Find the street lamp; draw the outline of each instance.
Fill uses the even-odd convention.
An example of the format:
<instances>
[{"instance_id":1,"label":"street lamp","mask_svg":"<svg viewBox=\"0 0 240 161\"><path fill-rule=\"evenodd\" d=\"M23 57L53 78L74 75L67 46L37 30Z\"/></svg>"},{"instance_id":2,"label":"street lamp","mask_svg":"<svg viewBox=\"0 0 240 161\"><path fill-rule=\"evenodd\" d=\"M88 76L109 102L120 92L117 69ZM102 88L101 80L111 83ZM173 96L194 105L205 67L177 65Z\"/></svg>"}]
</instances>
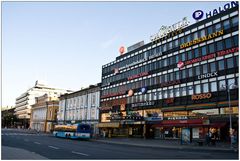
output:
<instances>
[{"instance_id":1,"label":"street lamp","mask_svg":"<svg viewBox=\"0 0 240 161\"><path fill-rule=\"evenodd\" d=\"M229 109L229 117L230 125L229 123L230 128L229 126L230 130L229 128L230 134L230 147L233 148L232 143L233 139L232 136L233 138L232 129L232 109L230 99L230 89L231 85L233 89L234 88L236 87L235 83L232 83L228 85L223 86L225 85L222 85L222 89L226 89L227 87L228 95Z\"/></svg>"}]
</instances>

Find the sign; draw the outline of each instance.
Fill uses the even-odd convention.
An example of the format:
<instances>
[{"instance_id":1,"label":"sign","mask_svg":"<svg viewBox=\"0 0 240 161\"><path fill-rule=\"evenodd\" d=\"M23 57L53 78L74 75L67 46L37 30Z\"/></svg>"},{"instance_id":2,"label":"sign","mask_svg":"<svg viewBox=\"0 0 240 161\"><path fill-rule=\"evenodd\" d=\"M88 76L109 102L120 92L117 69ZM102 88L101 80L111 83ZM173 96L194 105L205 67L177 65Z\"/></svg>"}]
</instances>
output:
<instances>
[{"instance_id":1,"label":"sign","mask_svg":"<svg viewBox=\"0 0 240 161\"><path fill-rule=\"evenodd\" d=\"M202 94L192 95L191 99L192 97L192 100L199 100L211 98L212 94L210 93L204 93Z\"/></svg>"},{"instance_id":2,"label":"sign","mask_svg":"<svg viewBox=\"0 0 240 161\"><path fill-rule=\"evenodd\" d=\"M188 26L189 22L190 23L187 19L187 17L184 17L182 20L170 26L163 26L165 25L161 26L161 29L160 27L159 32L151 36L150 35L150 40L153 41L155 41L162 38L167 36L171 33L173 32L177 34L178 34L178 31L181 30L187 26Z\"/></svg>"},{"instance_id":3,"label":"sign","mask_svg":"<svg viewBox=\"0 0 240 161\"><path fill-rule=\"evenodd\" d=\"M200 38L195 39L189 42L181 44L180 47L180 49L186 48L196 44L198 44L211 39L215 38L224 34L224 30L220 30L220 31L215 32L206 36L204 36Z\"/></svg>"},{"instance_id":4,"label":"sign","mask_svg":"<svg viewBox=\"0 0 240 161\"><path fill-rule=\"evenodd\" d=\"M141 73L128 77L128 80L132 80L138 78L149 75L149 73L148 72L144 72L142 73Z\"/></svg>"},{"instance_id":5,"label":"sign","mask_svg":"<svg viewBox=\"0 0 240 161\"><path fill-rule=\"evenodd\" d=\"M177 65L178 68L183 68L184 66L184 62L180 61L179 61Z\"/></svg>"},{"instance_id":6,"label":"sign","mask_svg":"<svg viewBox=\"0 0 240 161\"><path fill-rule=\"evenodd\" d=\"M167 120L185 120L189 118L186 116L173 116L171 117L167 117Z\"/></svg>"},{"instance_id":7,"label":"sign","mask_svg":"<svg viewBox=\"0 0 240 161\"><path fill-rule=\"evenodd\" d=\"M105 98L117 96L124 95L125 93L125 91L121 91L123 92L119 92L105 95L101 96L102 99Z\"/></svg>"},{"instance_id":8,"label":"sign","mask_svg":"<svg viewBox=\"0 0 240 161\"><path fill-rule=\"evenodd\" d=\"M195 11L192 15L192 17L196 20L200 20L203 16L204 14L202 10L199 10Z\"/></svg>"},{"instance_id":9,"label":"sign","mask_svg":"<svg viewBox=\"0 0 240 161\"><path fill-rule=\"evenodd\" d=\"M184 144L190 144L190 129L188 128L182 128L181 139L181 143Z\"/></svg>"},{"instance_id":10,"label":"sign","mask_svg":"<svg viewBox=\"0 0 240 161\"><path fill-rule=\"evenodd\" d=\"M238 1L233 1L229 3L226 3L223 7L219 7L215 9L214 9L211 11L205 13L206 17L207 18L209 18L218 14L225 11L229 10L230 8L237 7L238 5ZM201 10L196 10L192 15L192 16L195 20L199 20L203 18L204 14L204 12Z\"/></svg>"},{"instance_id":11,"label":"sign","mask_svg":"<svg viewBox=\"0 0 240 161\"><path fill-rule=\"evenodd\" d=\"M168 104L173 103L174 103L174 98L169 98L164 101Z\"/></svg>"},{"instance_id":12,"label":"sign","mask_svg":"<svg viewBox=\"0 0 240 161\"><path fill-rule=\"evenodd\" d=\"M213 77L218 76L218 72L216 70L215 72L204 74L198 76L198 79L203 79Z\"/></svg>"},{"instance_id":13,"label":"sign","mask_svg":"<svg viewBox=\"0 0 240 161\"><path fill-rule=\"evenodd\" d=\"M133 96L134 92L132 89L128 91L128 96L130 96L128 97Z\"/></svg>"},{"instance_id":14,"label":"sign","mask_svg":"<svg viewBox=\"0 0 240 161\"><path fill-rule=\"evenodd\" d=\"M144 94L147 92L147 88L146 87L142 87L141 89L141 93Z\"/></svg>"},{"instance_id":15,"label":"sign","mask_svg":"<svg viewBox=\"0 0 240 161\"><path fill-rule=\"evenodd\" d=\"M216 53L218 57L219 56L223 56L229 54L234 53L239 51L239 47L234 47L234 48L223 50Z\"/></svg>"},{"instance_id":16,"label":"sign","mask_svg":"<svg viewBox=\"0 0 240 161\"><path fill-rule=\"evenodd\" d=\"M120 55L123 55L124 51L125 53L125 49L122 45L119 49Z\"/></svg>"},{"instance_id":17,"label":"sign","mask_svg":"<svg viewBox=\"0 0 240 161\"><path fill-rule=\"evenodd\" d=\"M144 41L140 41L142 42L139 42L127 48L128 53L129 52L134 50L144 45Z\"/></svg>"},{"instance_id":18,"label":"sign","mask_svg":"<svg viewBox=\"0 0 240 161\"><path fill-rule=\"evenodd\" d=\"M119 69L117 68L114 69L114 74L115 74L119 73Z\"/></svg>"},{"instance_id":19,"label":"sign","mask_svg":"<svg viewBox=\"0 0 240 161\"><path fill-rule=\"evenodd\" d=\"M198 139L199 137L199 128L192 128L192 138Z\"/></svg>"},{"instance_id":20,"label":"sign","mask_svg":"<svg viewBox=\"0 0 240 161\"><path fill-rule=\"evenodd\" d=\"M150 106L154 105L154 102L152 101L145 101L147 102L134 103L133 102L132 107L139 107Z\"/></svg>"}]
</instances>

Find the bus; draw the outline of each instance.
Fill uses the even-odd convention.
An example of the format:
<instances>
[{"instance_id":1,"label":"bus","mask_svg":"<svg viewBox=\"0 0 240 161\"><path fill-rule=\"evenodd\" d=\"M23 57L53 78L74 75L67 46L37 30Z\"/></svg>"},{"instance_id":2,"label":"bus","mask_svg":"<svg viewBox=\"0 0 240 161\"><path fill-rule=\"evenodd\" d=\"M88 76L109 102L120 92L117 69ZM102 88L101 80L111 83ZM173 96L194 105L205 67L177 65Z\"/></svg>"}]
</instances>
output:
<instances>
[{"instance_id":1,"label":"bus","mask_svg":"<svg viewBox=\"0 0 240 161\"><path fill-rule=\"evenodd\" d=\"M90 125L86 124L75 124L71 125L55 125L54 129L53 134L55 137L60 137L74 139L90 139L91 134L91 130Z\"/></svg>"}]
</instances>

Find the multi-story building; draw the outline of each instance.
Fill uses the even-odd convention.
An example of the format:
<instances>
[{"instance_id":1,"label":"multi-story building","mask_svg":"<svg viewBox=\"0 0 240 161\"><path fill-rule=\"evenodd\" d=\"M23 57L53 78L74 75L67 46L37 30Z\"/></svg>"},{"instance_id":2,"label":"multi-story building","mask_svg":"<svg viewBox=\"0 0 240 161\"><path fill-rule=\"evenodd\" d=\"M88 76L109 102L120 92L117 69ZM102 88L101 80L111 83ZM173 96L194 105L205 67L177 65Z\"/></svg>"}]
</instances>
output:
<instances>
[{"instance_id":1,"label":"multi-story building","mask_svg":"<svg viewBox=\"0 0 240 161\"><path fill-rule=\"evenodd\" d=\"M2 125L2 129L4 127L16 127L17 118L16 117L14 114L15 107L11 106L11 107L6 106L8 107L2 107L1 109L2 123L1 121Z\"/></svg>"},{"instance_id":2,"label":"multi-story building","mask_svg":"<svg viewBox=\"0 0 240 161\"><path fill-rule=\"evenodd\" d=\"M239 73L238 69L239 63L239 34L239 26L238 5L235 1L227 6L232 8L225 11L209 13L207 18L190 25L187 18L169 27L163 26L157 34L151 36L151 42L146 44L140 43L134 45L131 50L123 54L124 50L120 49L121 55L116 58L116 60L107 64L102 66L102 78L100 112L100 122L98 126L100 129L111 136L145 137L156 138L172 137L179 138L183 131L188 130L191 139L195 139L204 138L207 132L211 132L217 134L217 138L223 140L228 139L229 134L230 122L234 130L238 130L238 85Z\"/></svg>"},{"instance_id":3,"label":"multi-story building","mask_svg":"<svg viewBox=\"0 0 240 161\"><path fill-rule=\"evenodd\" d=\"M92 85L87 88L82 89L78 91L68 94L61 95L59 98L59 109L57 119L58 117L58 124L83 123L86 123L91 125L94 134L98 133L98 130L96 129L96 125L98 122L99 118L99 114L100 94L100 84L96 84L98 85Z\"/></svg>"},{"instance_id":4,"label":"multi-story building","mask_svg":"<svg viewBox=\"0 0 240 161\"><path fill-rule=\"evenodd\" d=\"M51 93L62 94L71 92L73 91L68 90L60 89L49 87L38 81L36 81L35 86L29 89L18 97L17 99L16 97L15 110L15 114L19 120L18 125L19 126L26 128L28 128L30 124L31 105L35 104L35 97L37 97L46 94L53 94Z\"/></svg>"},{"instance_id":5,"label":"multi-story building","mask_svg":"<svg viewBox=\"0 0 240 161\"><path fill-rule=\"evenodd\" d=\"M30 127L31 129L44 132L52 132L53 128L53 127L57 122L57 113L59 106L59 101L58 99L59 95L55 94L47 95L49 94L44 94L44 95L39 97L35 97L36 103L33 105L32 106L31 110Z\"/></svg>"}]
</instances>

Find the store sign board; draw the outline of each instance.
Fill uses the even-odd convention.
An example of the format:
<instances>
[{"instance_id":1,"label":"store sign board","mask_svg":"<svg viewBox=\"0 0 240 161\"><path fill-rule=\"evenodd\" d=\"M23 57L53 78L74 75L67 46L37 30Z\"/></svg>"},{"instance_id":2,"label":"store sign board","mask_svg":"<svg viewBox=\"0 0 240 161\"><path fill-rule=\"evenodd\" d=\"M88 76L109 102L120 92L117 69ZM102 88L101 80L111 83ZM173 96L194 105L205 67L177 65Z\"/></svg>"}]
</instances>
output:
<instances>
[{"instance_id":1,"label":"store sign board","mask_svg":"<svg viewBox=\"0 0 240 161\"><path fill-rule=\"evenodd\" d=\"M149 73L148 72L144 72L142 73L141 73L128 77L128 80L132 80L138 78L149 75Z\"/></svg>"},{"instance_id":2,"label":"store sign board","mask_svg":"<svg viewBox=\"0 0 240 161\"><path fill-rule=\"evenodd\" d=\"M160 27L159 32L155 34L150 36L150 40L153 41L155 41L162 38L167 36L171 33L176 32L177 34L179 30L181 30L187 26L188 26L189 22L190 23L187 19L187 17L184 17L182 20L170 26L163 26L165 25L161 26L161 29Z\"/></svg>"},{"instance_id":3,"label":"store sign board","mask_svg":"<svg viewBox=\"0 0 240 161\"><path fill-rule=\"evenodd\" d=\"M170 117L167 117L167 120L187 120L189 118L186 116L174 116Z\"/></svg>"},{"instance_id":4,"label":"store sign board","mask_svg":"<svg viewBox=\"0 0 240 161\"><path fill-rule=\"evenodd\" d=\"M200 37L202 38L195 39L189 42L181 44L180 47L180 49L182 49L192 46L196 44L198 44L211 39L215 38L224 34L224 30L220 30L220 31L215 32L206 36Z\"/></svg>"},{"instance_id":5,"label":"store sign board","mask_svg":"<svg viewBox=\"0 0 240 161\"><path fill-rule=\"evenodd\" d=\"M130 106L135 107L139 107L150 106L154 105L154 102L152 101L145 101L147 102L134 103Z\"/></svg>"},{"instance_id":6,"label":"store sign board","mask_svg":"<svg viewBox=\"0 0 240 161\"><path fill-rule=\"evenodd\" d=\"M212 97L212 94L210 93L204 93L200 94L192 95L191 99L192 97L192 100L198 100L207 99Z\"/></svg>"},{"instance_id":7,"label":"store sign board","mask_svg":"<svg viewBox=\"0 0 240 161\"><path fill-rule=\"evenodd\" d=\"M218 76L218 72L216 70L215 72L203 74L202 75L198 75L198 79L203 79L213 77Z\"/></svg>"}]
</instances>

